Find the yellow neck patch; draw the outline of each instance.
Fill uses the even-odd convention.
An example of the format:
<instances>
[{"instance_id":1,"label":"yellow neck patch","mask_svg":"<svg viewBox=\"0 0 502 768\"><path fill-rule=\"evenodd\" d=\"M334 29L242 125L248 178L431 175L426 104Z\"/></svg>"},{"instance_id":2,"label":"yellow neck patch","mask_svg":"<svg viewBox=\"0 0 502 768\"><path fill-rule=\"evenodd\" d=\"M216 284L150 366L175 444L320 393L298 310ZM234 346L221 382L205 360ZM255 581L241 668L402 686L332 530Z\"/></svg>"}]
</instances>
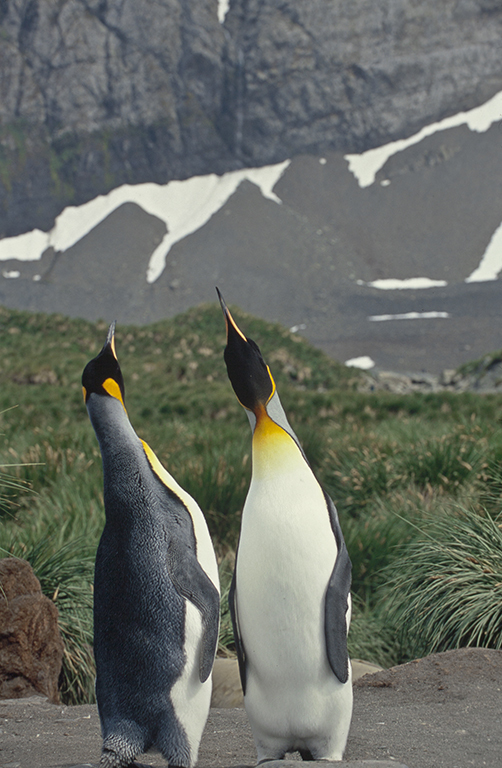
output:
<instances>
[{"instance_id":1,"label":"yellow neck patch","mask_svg":"<svg viewBox=\"0 0 502 768\"><path fill-rule=\"evenodd\" d=\"M192 514L192 508L195 503L190 495L180 487L178 483L162 464L154 452L146 442L142 440L141 441L143 448L149 463L153 471L165 486L174 492Z\"/></svg>"},{"instance_id":2,"label":"yellow neck patch","mask_svg":"<svg viewBox=\"0 0 502 768\"><path fill-rule=\"evenodd\" d=\"M261 407L256 415L257 421L253 436L253 473L262 475L275 472L281 469L292 468L299 462L304 463L304 459L294 439L281 427L270 418L265 408Z\"/></svg>"},{"instance_id":3,"label":"yellow neck patch","mask_svg":"<svg viewBox=\"0 0 502 768\"><path fill-rule=\"evenodd\" d=\"M269 366L267 364L267 370L270 377L270 379L272 383L272 392L270 396L267 401L267 403L271 400L276 390L276 385L271 373Z\"/></svg>"},{"instance_id":4,"label":"yellow neck patch","mask_svg":"<svg viewBox=\"0 0 502 768\"><path fill-rule=\"evenodd\" d=\"M142 445L151 467L164 484L172 490L173 480L172 476L167 471L151 448L145 441L141 440Z\"/></svg>"}]
</instances>

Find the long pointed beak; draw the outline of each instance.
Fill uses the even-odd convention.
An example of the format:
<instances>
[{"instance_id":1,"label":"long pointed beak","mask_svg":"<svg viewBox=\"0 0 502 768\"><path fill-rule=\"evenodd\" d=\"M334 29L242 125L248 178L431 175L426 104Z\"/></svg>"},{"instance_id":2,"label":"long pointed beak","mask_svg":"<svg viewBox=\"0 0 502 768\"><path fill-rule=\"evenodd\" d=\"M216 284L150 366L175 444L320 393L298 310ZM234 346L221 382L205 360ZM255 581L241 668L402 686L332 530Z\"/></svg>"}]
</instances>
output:
<instances>
[{"instance_id":1,"label":"long pointed beak","mask_svg":"<svg viewBox=\"0 0 502 768\"><path fill-rule=\"evenodd\" d=\"M231 314L225 302L221 293L217 286L216 289L225 319L227 334L227 342L230 328L233 328L238 335L247 343L248 340L238 327Z\"/></svg>"},{"instance_id":2,"label":"long pointed beak","mask_svg":"<svg viewBox=\"0 0 502 768\"><path fill-rule=\"evenodd\" d=\"M115 346L115 335L116 321L114 320L109 327L107 337L103 349L109 346L116 360L117 356Z\"/></svg>"}]
</instances>

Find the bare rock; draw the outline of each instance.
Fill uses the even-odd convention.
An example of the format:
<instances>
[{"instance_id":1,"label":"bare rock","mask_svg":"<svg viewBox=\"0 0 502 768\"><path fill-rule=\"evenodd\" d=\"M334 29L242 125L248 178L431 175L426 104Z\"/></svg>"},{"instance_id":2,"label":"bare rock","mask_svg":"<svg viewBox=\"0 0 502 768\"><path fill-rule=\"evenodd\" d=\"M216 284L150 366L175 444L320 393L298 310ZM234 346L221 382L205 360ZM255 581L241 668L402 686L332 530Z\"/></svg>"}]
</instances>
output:
<instances>
[{"instance_id":1,"label":"bare rock","mask_svg":"<svg viewBox=\"0 0 502 768\"><path fill-rule=\"evenodd\" d=\"M220 708L234 708L243 706L243 696L238 667L238 663L236 658L216 658L212 673L213 685L211 703L211 707Z\"/></svg>"},{"instance_id":2,"label":"bare rock","mask_svg":"<svg viewBox=\"0 0 502 768\"><path fill-rule=\"evenodd\" d=\"M63 199L81 202L124 182L164 181L200 172L207 159L221 156L226 149L215 124L221 111L224 31L218 21L215 0L107 0L71 0L55 4L49 0L29 0L25 3L0 3L0 147L7 158L0 184L0 200L3 204L0 226L1 233L14 234L35 223L49 229Z\"/></svg>"},{"instance_id":3,"label":"bare rock","mask_svg":"<svg viewBox=\"0 0 502 768\"><path fill-rule=\"evenodd\" d=\"M345 151L361 151L389 140L412 134L426 124L461 110L469 109L488 99L501 87L500 46L501 3L497 0L444 0L440 3L432 0L416 3L400 0L341 2L337 0L286 0L235 0L225 21L240 56L235 79L241 78L241 153L259 164L280 153L286 156L303 152L317 152L328 146Z\"/></svg>"},{"instance_id":4,"label":"bare rock","mask_svg":"<svg viewBox=\"0 0 502 768\"><path fill-rule=\"evenodd\" d=\"M42 594L40 584L28 562L17 558L0 559L0 699L19 698L42 694L55 704L59 701L58 680L62 662L64 648L58 625L58 612L54 603Z\"/></svg>"},{"instance_id":5,"label":"bare rock","mask_svg":"<svg viewBox=\"0 0 502 768\"><path fill-rule=\"evenodd\" d=\"M385 390L394 393L403 394L413 390L412 383L410 376L393 372L381 371L375 376L376 386L375 388Z\"/></svg>"},{"instance_id":6,"label":"bare rock","mask_svg":"<svg viewBox=\"0 0 502 768\"><path fill-rule=\"evenodd\" d=\"M502 88L500 58L501 0L424 0L420 3L398 0L341 2L337 0L232 0L224 25L218 22L216 0L89 0L4 2L0 2L0 151L0 235L13 235L36 227L48 230L64 205L81 203L120 184L173 179L275 162L297 154L331 150L356 152L415 133L425 124L480 105Z\"/></svg>"}]
</instances>

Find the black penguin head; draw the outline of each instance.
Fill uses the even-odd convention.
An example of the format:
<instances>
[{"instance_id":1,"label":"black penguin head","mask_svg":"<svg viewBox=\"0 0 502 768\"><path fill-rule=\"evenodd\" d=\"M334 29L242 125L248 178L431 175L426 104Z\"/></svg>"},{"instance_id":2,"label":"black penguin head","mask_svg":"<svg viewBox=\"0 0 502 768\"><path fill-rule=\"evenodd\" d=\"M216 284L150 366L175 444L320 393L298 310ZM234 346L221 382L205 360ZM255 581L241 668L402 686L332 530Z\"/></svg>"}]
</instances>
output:
<instances>
[{"instance_id":1,"label":"black penguin head","mask_svg":"<svg viewBox=\"0 0 502 768\"><path fill-rule=\"evenodd\" d=\"M275 383L256 343L251 339L246 338L240 330L231 315L218 288L216 288L225 319L227 334L227 345L224 352L224 357L230 382L239 401L246 409L255 412L269 402L275 391Z\"/></svg>"},{"instance_id":2,"label":"black penguin head","mask_svg":"<svg viewBox=\"0 0 502 768\"><path fill-rule=\"evenodd\" d=\"M109 328L105 344L99 354L86 365L82 375L82 385L85 404L92 393L115 398L120 401L125 409L125 393L123 377L117 358L115 348L115 320Z\"/></svg>"}]
</instances>

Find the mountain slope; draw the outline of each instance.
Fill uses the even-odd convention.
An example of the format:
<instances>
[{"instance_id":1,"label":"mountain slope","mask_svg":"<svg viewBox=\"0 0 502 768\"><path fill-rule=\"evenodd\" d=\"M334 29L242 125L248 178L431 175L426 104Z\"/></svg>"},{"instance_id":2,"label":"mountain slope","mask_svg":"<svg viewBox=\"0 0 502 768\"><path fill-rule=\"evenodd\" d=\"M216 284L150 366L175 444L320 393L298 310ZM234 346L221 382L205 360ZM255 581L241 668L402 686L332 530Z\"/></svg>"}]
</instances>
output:
<instances>
[{"instance_id":1,"label":"mountain slope","mask_svg":"<svg viewBox=\"0 0 502 768\"><path fill-rule=\"evenodd\" d=\"M475 107L502 89L500 49L502 10L501 0L385 0L377 4L371 0L285 0L232 0L223 25L219 23L217 0L68 0L55 4L50 0L0 3L0 236L14 235L36 228L50 230L58 213L68 204L78 205L123 183L158 182L278 162L296 154L332 151L359 152L381 143L411 135L424 124Z\"/></svg>"},{"instance_id":2,"label":"mountain slope","mask_svg":"<svg viewBox=\"0 0 502 768\"><path fill-rule=\"evenodd\" d=\"M139 192L135 203L122 204L65 252L32 252L33 261L18 259L5 260L0 278L0 302L8 307L61 312L73 316L142 324L177 314L200 303L214 301L214 287L217 283L229 301L256 315L296 328L306 338L340 361L369 355L379 368L401 371L450 369L501 346L501 283L494 279L502 264L492 265L488 282L467 282L477 274L502 215L502 154L500 150L500 121L483 132L469 130L464 126L439 131L389 157L372 184L362 185L349 169L343 154L329 151L322 156L298 156L266 178L278 178L272 191L260 179L258 170L238 186L227 184L230 195L211 207L202 194L200 205L216 212L198 229L174 243L167 254L166 266L154 282L147 282L150 259L172 225L200 214L191 207L198 201L196 192L187 196L186 210L166 211L165 222L141 209ZM395 288L411 278L427 278L428 289ZM394 280L394 290L379 290L372 284L380 280ZM202 179L200 190L211 188ZM144 193L153 194L148 184Z\"/></svg>"}]
</instances>

